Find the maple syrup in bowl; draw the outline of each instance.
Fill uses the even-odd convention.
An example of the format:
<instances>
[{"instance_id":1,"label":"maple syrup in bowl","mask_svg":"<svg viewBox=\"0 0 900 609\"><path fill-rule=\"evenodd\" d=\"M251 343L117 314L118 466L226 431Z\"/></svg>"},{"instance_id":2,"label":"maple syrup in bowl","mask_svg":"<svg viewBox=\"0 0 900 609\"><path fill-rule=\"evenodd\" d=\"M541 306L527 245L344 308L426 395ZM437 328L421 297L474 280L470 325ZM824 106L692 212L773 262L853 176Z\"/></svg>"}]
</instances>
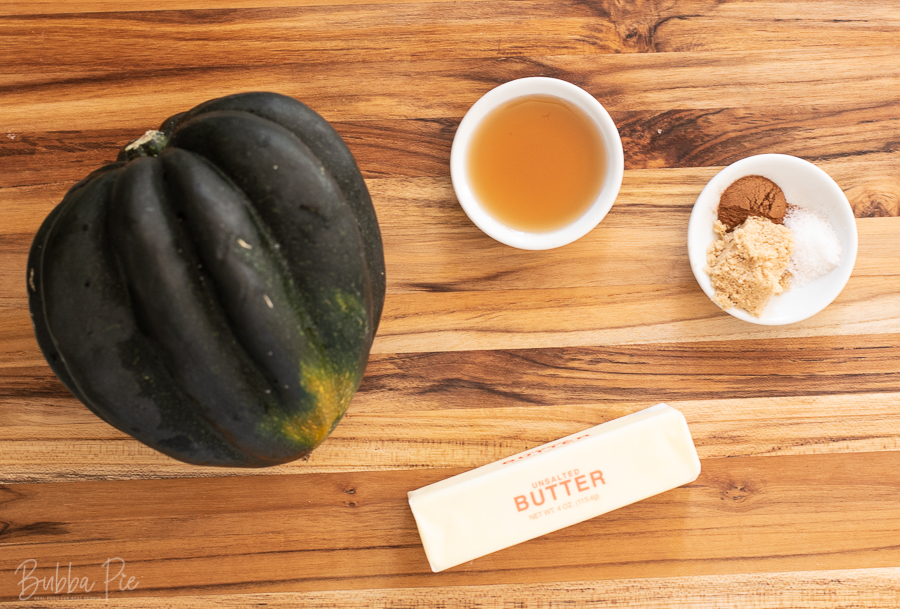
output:
<instances>
[{"instance_id":1,"label":"maple syrup in bowl","mask_svg":"<svg viewBox=\"0 0 900 609\"><path fill-rule=\"evenodd\" d=\"M568 82L552 78L534 77L508 82L490 91L475 103L465 116L455 136L451 153L451 175L457 198L470 219L489 236L510 246L535 250L559 247L583 237L600 222L612 206L622 182L624 160L620 138L614 123L600 103L586 91Z\"/></svg>"}]
</instances>

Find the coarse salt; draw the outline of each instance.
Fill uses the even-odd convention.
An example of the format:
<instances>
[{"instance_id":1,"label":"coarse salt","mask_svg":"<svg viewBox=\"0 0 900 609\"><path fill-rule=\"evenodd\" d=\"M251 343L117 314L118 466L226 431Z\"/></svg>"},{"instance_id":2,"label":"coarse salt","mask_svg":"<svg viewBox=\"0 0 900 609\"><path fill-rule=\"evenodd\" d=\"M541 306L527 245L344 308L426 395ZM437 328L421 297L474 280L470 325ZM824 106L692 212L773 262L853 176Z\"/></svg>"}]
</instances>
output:
<instances>
[{"instance_id":1,"label":"coarse salt","mask_svg":"<svg viewBox=\"0 0 900 609\"><path fill-rule=\"evenodd\" d=\"M790 206L784 218L784 224L793 232L795 247L788 269L792 276L792 286L799 287L827 274L837 266L841 257L841 242L833 228L826 218L814 211L803 207Z\"/></svg>"}]
</instances>

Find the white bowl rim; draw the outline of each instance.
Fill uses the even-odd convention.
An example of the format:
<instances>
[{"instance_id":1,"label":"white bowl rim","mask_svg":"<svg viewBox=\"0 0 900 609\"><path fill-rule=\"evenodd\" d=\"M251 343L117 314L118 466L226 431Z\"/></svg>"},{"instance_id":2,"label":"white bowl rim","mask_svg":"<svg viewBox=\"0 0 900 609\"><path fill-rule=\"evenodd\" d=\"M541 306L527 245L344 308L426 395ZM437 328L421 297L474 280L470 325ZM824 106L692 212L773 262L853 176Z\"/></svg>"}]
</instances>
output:
<instances>
[{"instance_id":1,"label":"white bowl rim","mask_svg":"<svg viewBox=\"0 0 900 609\"><path fill-rule=\"evenodd\" d=\"M832 227L840 237L842 250L839 265L829 273L804 286L795 287L782 294L773 297L759 318L737 307L724 310L738 319L760 325L785 325L805 320L820 312L833 302L844 288L852 273L858 250L858 237L854 212L842 189L823 169L805 159L785 154L767 153L744 158L720 170L704 187L693 206L688 227L688 251L692 271L699 285L711 300L715 301L715 291L706 270L706 251L715 238L712 227L715 220L715 210L722 192L737 179L749 175L760 175L774 181L784 190L788 203L812 209L827 215ZM816 190L832 202L826 207L810 206L808 200L798 201L797 188L786 187L788 183L802 180L808 190ZM804 294L816 296L814 303L803 299ZM783 301L796 301L795 307Z\"/></svg>"},{"instance_id":2,"label":"white bowl rim","mask_svg":"<svg viewBox=\"0 0 900 609\"><path fill-rule=\"evenodd\" d=\"M620 190L624 173L624 154L618 129L602 104L587 91L567 81L546 77L527 77L506 82L488 91L467 111L455 134L451 150L451 180L459 203L471 221L489 236L500 242L513 247L530 250L541 250L559 247L579 239L595 228L610 210ZM478 203L468 183L465 163L467 148L476 127L489 112L505 102L528 95L545 95L554 96L573 103L592 118L600 131L606 147L607 165L603 186L594 203L578 220L557 230L545 232L529 232L513 229L495 219Z\"/></svg>"}]
</instances>

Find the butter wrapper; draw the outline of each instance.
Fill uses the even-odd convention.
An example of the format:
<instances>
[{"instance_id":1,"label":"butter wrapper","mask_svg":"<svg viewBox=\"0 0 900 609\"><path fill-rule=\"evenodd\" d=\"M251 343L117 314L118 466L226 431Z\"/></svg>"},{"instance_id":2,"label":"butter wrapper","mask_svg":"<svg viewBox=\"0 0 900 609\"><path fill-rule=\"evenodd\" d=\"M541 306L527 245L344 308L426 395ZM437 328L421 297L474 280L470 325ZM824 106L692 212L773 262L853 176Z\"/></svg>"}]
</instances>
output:
<instances>
[{"instance_id":1,"label":"butter wrapper","mask_svg":"<svg viewBox=\"0 0 900 609\"><path fill-rule=\"evenodd\" d=\"M409 502L432 570L437 572L591 518L694 481L700 474L700 463L684 415L664 403L651 407L408 493Z\"/></svg>"}]
</instances>

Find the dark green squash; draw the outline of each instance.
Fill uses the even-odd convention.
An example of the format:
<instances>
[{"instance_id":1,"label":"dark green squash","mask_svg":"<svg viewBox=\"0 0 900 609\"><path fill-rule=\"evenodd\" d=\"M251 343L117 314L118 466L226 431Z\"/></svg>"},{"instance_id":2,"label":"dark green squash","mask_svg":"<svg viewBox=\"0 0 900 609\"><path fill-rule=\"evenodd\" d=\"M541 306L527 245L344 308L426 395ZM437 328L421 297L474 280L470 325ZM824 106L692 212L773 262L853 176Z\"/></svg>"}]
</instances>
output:
<instances>
[{"instance_id":1,"label":"dark green squash","mask_svg":"<svg viewBox=\"0 0 900 609\"><path fill-rule=\"evenodd\" d=\"M245 93L212 100L171 118L124 149L116 162L102 167L74 186L40 226L27 260L29 305L38 342L53 371L78 399L106 422L165 454L193 464L254 467L275 465L306 456L329 435L342 417L361 380L381 314L385 289L384 262L379 228L369 194L350 151L332 127L310 108L292 98L270 93Z\"/></svg>"}]
</instances>

